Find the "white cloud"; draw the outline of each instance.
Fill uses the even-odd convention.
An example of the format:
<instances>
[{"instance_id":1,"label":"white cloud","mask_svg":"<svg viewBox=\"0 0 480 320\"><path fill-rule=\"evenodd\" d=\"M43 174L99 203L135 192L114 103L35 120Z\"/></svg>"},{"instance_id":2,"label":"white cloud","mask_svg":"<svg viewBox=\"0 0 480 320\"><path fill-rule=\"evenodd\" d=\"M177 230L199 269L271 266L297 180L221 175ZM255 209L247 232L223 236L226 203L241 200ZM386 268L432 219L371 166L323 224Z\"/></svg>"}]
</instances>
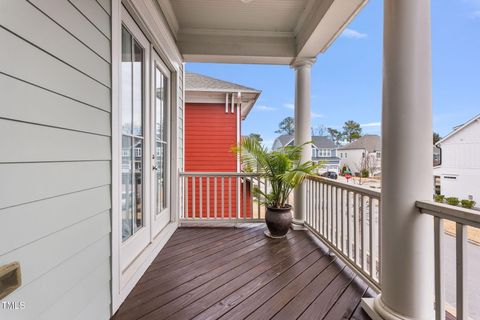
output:
<instances>
[{"instance_id":1,"label":"white cloud","mask_svg":"<svg viewBox=\"0 0 480 320\"><path fill-rule=\"evenodd\" d=\"M347 28L347 29L344 30L341 36L346 38L353 39L362 39L367 37L369 36L365 33L362 33L356 30Z\"/></svg>"},{"instance_id":2,"label":"white cloud","mask_svg":"<svg viewBox=\"0 0 480 320\"><path fill-rule=\"evenodd\" d=\"M292 103L286 103L285 105L284 103L284 107L290 109L292 109L293 111L294 107L294 104Z\"/></svg>"},{"instance_id":3,"label":"white cloud","mask_svg":"<svg viewBox=\"0 0 480 320\"><path fill-rule=\"evenodd\" d=\"M323 114L315 113L316 112L311 112L311 118L323 118L324 116Z\"/></svg>"},{"instance_id":4,"label":"white cloud","mask_svg":"<svg viewBox=\"0 0 480 320\"><path fill-rule=\"evenodd\" d=\"M256 106L257 111L258 110L267 111L272 111L276 110L276 108L265 105L260 105Z\"/></svg>"},{"instance_id":5,"label":"white cloud","mask_svg":"<svg viewBox=\"0 0 480 320\"><path fill-rule=\"evenodd\" d=\"M371 123L362 124L359 126L364 127L377 127L381 126L381 122L373 122Z\"/></svg>"},{"instance_id":6,"label":"white cloud","mask_svg":"<svg viewBox=\"0 0 480 320\"><path fill-rule=\"evenodd\" d=\"M478 11L474 11L471 15L473 19L480 19L480 10L476 10Z\"/></svg>"}]
</instances>

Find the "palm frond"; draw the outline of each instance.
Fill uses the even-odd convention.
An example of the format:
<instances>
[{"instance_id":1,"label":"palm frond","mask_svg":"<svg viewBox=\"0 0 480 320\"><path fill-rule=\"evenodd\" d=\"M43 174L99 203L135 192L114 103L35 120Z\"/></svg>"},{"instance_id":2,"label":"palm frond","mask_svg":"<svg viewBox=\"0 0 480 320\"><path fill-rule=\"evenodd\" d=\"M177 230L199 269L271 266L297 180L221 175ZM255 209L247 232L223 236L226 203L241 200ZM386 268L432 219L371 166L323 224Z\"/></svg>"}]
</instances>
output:
<instances>
[{"instance_id":1,"label":"palm frond","mask_svg":"<svg viewBox=\"0 0 480 320\"><path fill-rule=\"evenodd\" d=\"M306 177L312 174L319 165L309 161L301 163L301 157L303 148L310 148L311 141L298 146L287 146L273 151L269 151L259 143L258 139L249 138L245 138L240 145L231 149L239 155L245 171L257 173L261 177L266 179L270 184L268 192L264 192L257 187L253 189L253 193L260 203L274 207L284 207L292 190L304 181Z\"/></svg>"}]
</instances>

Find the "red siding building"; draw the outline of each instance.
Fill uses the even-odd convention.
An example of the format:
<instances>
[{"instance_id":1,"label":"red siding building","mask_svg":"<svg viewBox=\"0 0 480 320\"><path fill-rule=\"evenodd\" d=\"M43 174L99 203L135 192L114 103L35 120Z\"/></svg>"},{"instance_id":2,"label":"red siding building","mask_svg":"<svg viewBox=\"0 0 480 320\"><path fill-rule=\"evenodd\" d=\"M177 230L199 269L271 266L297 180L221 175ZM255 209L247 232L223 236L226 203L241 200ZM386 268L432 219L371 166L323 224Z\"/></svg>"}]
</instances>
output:
<instances>
[{"instance_id":1,"label":"red siding building","mask_svg":"<svg viewBox=\"0 0 480 320\"><path fill-rule=\"evenodd\" d=\"M260 95L260 91L236 84L193 73L186 73L185 134L185 172L223 172L238 173L242 171L237 155L232 152L231 148L240 142L241 132L241 121L245 119ZM211 177L197 177L189 179L186 183L186 217L193 217L223 217L228 218L250 216L250 185L248 181L233 178ZM240 196L236 197L237 189L243 190L243 183L247 183L247 207L243 207L243 192L240 192ZM236 210L239 203L241 210ZM210 199L206 201L208 192Z\"/></svg>"}]
</instances>

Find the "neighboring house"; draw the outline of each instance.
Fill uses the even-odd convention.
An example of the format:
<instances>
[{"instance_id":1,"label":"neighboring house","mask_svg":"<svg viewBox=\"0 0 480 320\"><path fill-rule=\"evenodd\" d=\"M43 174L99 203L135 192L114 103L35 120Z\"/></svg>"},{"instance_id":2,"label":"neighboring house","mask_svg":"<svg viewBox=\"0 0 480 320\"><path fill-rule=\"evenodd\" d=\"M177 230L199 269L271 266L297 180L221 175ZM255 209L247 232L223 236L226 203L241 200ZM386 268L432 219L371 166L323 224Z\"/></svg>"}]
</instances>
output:
<instances>
[{"instance_id":1,"label":"neighboring house","mask_svg":"<svg viewBox=\"0 0 480 320\"><path fill-rule=\"evenodd\" d=\"M460 199L468 199L476 201L478 207L480 204L480 114L465 123L454 128L452 132L438 142L437 145L441 151L441 155L440 164L434 168L434 175L440 178L440 193L448 197L457 197Z\"/></svg>"},{"instance_id":2,"label":"neighboring house","mask_svg":"<svg viewBox=\"0 0 480 320\"><path fill-rule=\"evenodd\" d=\"M241 122L246 118L259 96L261 92L255 89L194 73L186 72L185 77L186 102L185 107L185 172L241 172L239 157L231 151L232 147L239 144L241 137ZM200 201L200 182L196 181L196 201L195 210L193 210L192 194L193 181L189 181L189 195L187 211L187 215L197 214L208 215L205 198ZM237 186L234 182L232 186L224 186L224 201L228 202L228 196L236 193ZM236 212L236 205L244 202L237 198L232 208L232 214ZM208 187L204 178L202 187L204 191ZM248 201L246 211L250 215L250 206ZM221 200L218 196L217 205L221 205ZM210 193L212 198L214 193L212 188ZM204 208L198 208L201 202ZM206 191L201 196L206 198ZM213 204L209 210L214 211ZM210 187L213 188L213 178ZM240 213L244 212L242 207Z\"/></svg>"},{"instance_id":3,"label":"neighboring house","mask_svg":"<svg viewBox=\"0 0 480 320\"><path fill-rule=\"evenodd\" d=\"M338 172L340 159L337 155L337 148L334 142L331 141L328 137L324 136L312 136L312 161L317 163L320 162L323 164L319 171L331 171ZM272 149L276 150L277 149L289 145L294 145L294 136L285 134L280 136L276 138L273 144Z\"/></svg>"},{"instance_id":4,"label":"neighboring house","mask_svg":"<svg viewBox=\"0 0 480 320\"><path fill-rule=\"evenodd\" d=\"M364 135L358 139L338 149L337 152L340 158L340 169L345 165L354 173L360 173L362 169L368 169L372 175L378 175L381 171L381 137L377 135Z\"/></svg>"}]
</instances>

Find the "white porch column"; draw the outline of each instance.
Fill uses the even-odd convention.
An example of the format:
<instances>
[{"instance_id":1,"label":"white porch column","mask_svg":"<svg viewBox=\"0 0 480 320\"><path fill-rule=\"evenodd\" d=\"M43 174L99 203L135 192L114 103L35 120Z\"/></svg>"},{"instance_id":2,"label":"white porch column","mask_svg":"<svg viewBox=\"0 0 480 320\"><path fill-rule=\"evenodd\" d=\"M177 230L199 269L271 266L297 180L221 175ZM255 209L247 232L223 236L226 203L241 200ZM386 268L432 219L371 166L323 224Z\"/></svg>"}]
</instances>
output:
<instances>
[{"instance_id":1,"label":"white porch column","mask_svg":"<svg viewBox=\"0 0 480 320\"><path fill-rule=\"evenodd\" d=\"M294 139L295 145L300 145L311 140L311 107L310 103L311 93L311 68L316 59L310 58L312 59L297 59L292 65L296 73L295 100L295 110L294 114L295 118L295 135ZM306 198L305 185L300 185L294 192L294 206L293 229L303 229L304 225L306 204ZM303 162L311 160L311 146L303 148L301 161Z\"/></svg>"},{"instance_id":2,"label":"white porch column","mask_svg":"<svg viewBox=\"0 0 480 320\"><path fill-rule=\"evenodd\" d=\"M414 319L418 320L434 318L434 269L433 224L432 217L421 213L415 206L415 200L432 199L432 128L430 0L384 0L384 45L382 131L382 182L381 225L382 257L381 270L382 294L375 299L374 310L385 319Z\"/></svg>"}]
</instances>

